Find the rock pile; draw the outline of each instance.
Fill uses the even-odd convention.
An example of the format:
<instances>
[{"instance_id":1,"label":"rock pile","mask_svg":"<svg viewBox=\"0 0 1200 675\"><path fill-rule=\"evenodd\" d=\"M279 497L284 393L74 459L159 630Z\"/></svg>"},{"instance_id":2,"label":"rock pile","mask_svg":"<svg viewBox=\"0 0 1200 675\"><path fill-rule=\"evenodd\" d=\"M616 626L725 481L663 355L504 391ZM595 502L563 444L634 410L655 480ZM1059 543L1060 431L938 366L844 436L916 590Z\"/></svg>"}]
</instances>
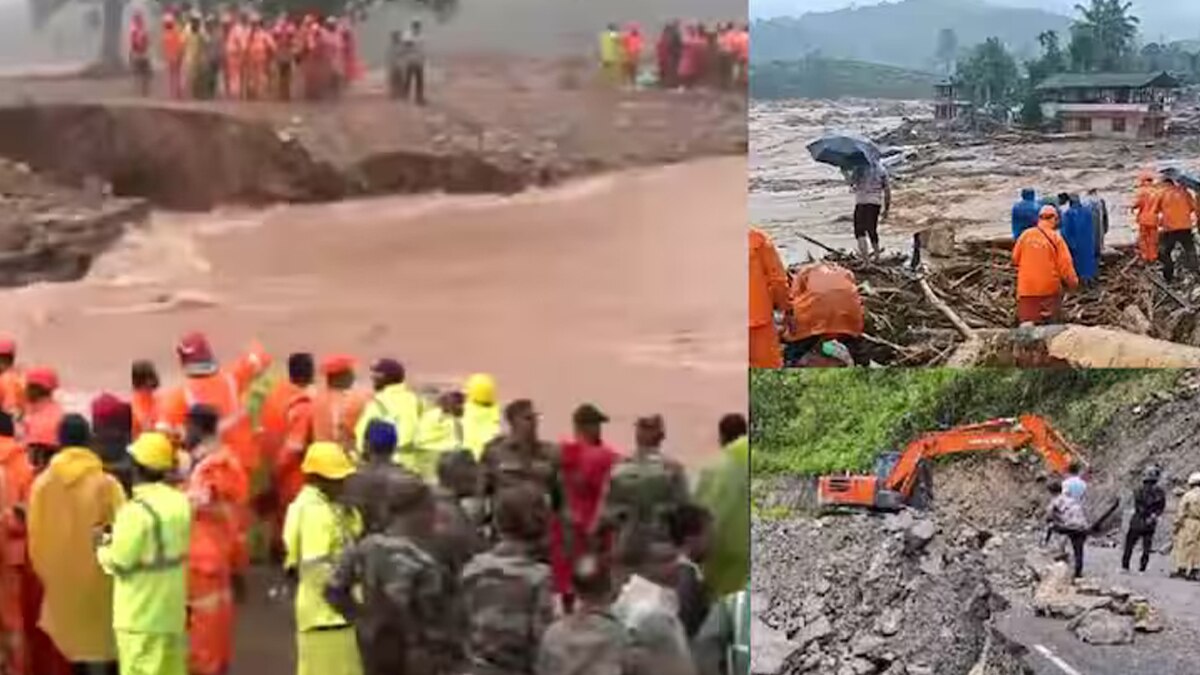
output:
<instances>
[{"instance_id":1,"label":"rock pile","mask_svg":"<svg viewBox=\"0 0 1200 675\"><path fill-rule=\"evenodd\" d=\"M990 535L967 526L943 525L933 518L908 511L884 517L862 514L845 517L754 523L753 532L754 565L752 589L756 627L753 672L759 675L822 673L841 675L931 675L935 673L964 673L973 670L1001 675L1024 672L1023 667L990 626L988 620L1006 604L988 582L985 561Z\"/></svg>"},{"instance_id":2,"label":"rock pile","mask_svg":"<svg viewBox=\"0 0 1200 675\"><path fill-rule=\"evenodd\" d=\"M1133 642L1135 632L1152 633L1164 630L1163 618L1144 596L1135 595L1128 589L1103 585L1087 579L1073 581L1071 571L1066 562L1059 561L1048 564L1039 571L1040 579L1033 597L1033 608L1038 615L1069 620L1068 628L1083 642L1096 645L1128 644Z\"/></svg>"}]
</instances>

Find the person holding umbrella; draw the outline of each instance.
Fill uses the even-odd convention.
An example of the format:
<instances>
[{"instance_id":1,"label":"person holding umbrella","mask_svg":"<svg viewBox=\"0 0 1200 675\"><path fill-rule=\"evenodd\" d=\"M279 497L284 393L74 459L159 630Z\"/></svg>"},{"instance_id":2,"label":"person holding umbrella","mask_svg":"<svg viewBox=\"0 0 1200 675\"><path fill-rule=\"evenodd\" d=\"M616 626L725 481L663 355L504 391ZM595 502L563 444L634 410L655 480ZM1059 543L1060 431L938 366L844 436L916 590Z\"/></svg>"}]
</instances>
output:
<instances>
[{"instance_id":1,"label":"person holding umbrella","mask_svg":"<svg viewBox=\"0 0 1200 675\"><path fill-rule=\"evenodd\" d=\"M882 164L880 150L869 141L851 136L826 136L808 145L810 153L816 161L839 167L855 196L854 230L859 252L863 259L868 259L868 240L874 256L878 257L880 253L878 226L881 219L886 220L891 204L891 190L889 177Z\"/></svg>"}]
</instances>

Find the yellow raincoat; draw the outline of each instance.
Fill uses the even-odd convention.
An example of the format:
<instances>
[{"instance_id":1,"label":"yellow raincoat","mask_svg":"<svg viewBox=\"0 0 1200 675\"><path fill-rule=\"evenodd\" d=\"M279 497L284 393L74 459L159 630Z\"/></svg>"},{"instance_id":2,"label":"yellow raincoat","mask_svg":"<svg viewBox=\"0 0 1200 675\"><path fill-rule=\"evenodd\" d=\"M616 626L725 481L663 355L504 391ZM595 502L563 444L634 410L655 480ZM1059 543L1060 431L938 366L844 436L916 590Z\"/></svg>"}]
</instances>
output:
<instances>
[{"instance_id":1,"label":"yellow raincoat","mask_svg":"<svg viewBox=\"0 0 1200 675\"><path fill-rule=\"evenodd\" d=\"M468 401L464 405L462 422L465 447L471 450L477 460L481 459L484 447L492 440L501 434L501 412L498 404L482 405Z\"/></svg>"},{"instance_id":2,"label":"yellow raincoat","mask_svg":"<svg viewBox=\"0 0 1200 675\"><path fill-rule=\"evenodd\" d=\"M372 419L381 419L391 422L397 429L398 447L401 449L410 448L414 445L420 420L423 413L424 404L420 397L404 383L390 385L378 392L364 407L355 427L355 435L360 456L365 455L364 441L366 428Z\"/></svg>"},{"instance_id":3,"label":"yellow raincoat","mask_svg":"<svg viewBox=\"0 0 1200 675\"><path fill-rule=\"evenodd\" d=\"M299 581L295 602L298 654L297 675L363 675L354 629L347 620L326 602L323 594L325 586L339 557L361 532L361 523L356 512L333 502L315 487L307 484L288 508L283 529L283 538L286 549L285 568L297 570Z\"/></svg>"},{"instance_id":4,"label":"yellow raincoat","mask_svg":"<svg viewBox=\"0 0 1200 675\"><path fill-rule=\"evenodd\" d=\"M416 444L417 452L400 454L400 464L419 475L427 482L436 482L438 461L442 453L465 448L463 419L455 417L439 407L430 407L422 416L419 424Z\"/></svg>"},{"instance_id":5,"label":"yellow raincoat","mask_svg":"<svg viewBox=\"0 0 1200 675\"><path fill-rule=\"evenodd\" d=\"M1200 487L1191 487L1181 498L1176 510L1176 517L1173 527L1174 534L1172 552L1173 570L1188 572L1200 569Z\"/></svg>"},{"instance_id":6,"label":"yellow raincoat","mask_svg":"<svg viewBox=\"0 0 1200 675\"><path fill-rule=\"evenodd\" d=\"M189 547L192 510L188 498L177 489L160 482L134 486L132 499L117 511L110 541L98 549L96 555L101 567L115 578L113 627L116 635L121 675L186 675L188 638L186 629L187 573L185 562Z\"/></svg>"},{"instance_id":7,"label":"yellow raincoat","mask_svg":"<svg viewBox=\"0 0 1200 675\"><path fill-rule=\"evenodd\" d=\"M69 446L58 452L33 483L28 516L29 560L45 588L39 623L69 662L103 662L117 660L113 632L113 583L98 564L94 551L95 531L111 524L119 507L125 502L125 495L118 481L104 472L99 458L89 449Z\"/></svg>"}]
</instances>

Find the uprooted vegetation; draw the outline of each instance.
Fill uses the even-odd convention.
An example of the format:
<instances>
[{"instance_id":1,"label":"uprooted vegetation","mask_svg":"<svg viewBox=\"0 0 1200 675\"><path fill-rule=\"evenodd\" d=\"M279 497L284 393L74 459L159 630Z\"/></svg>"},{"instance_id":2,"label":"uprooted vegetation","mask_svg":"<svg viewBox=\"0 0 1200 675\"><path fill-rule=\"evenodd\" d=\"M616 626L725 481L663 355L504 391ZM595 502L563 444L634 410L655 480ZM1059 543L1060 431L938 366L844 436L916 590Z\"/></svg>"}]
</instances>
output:
<instances>
[{"instance_id":1,"label":"uprooted vegetation","mask_svg":"<svg viewBox=\"0 0 1200 675\"><path fill-rule=\"evenodd\" d=\"M751 386L756 514L752 532L756 673L763 675L814 673L904 674L1027 673L1026 646L1008 634L1009 616L1036 616L1049 623L1042 630L1059 631L1082 644L1110 644L1171 650L1180 633L1159 606L1160 602L1098 577L1070 584L1066 567L1045 544L1042 517L1050 475L1036 453L1008 451L945 459L934 470L933 509L888 515L817 511L814 496L815 474L839 470L864 471L876 451L912 438L919 431L1027 411L1047 415L1081 450L1092 471L1088 503L1092 518L1116 497L1125 499L1149 463L1162 467L1169 496L1195 467L1188 440L1200 431L1200 373L1189 371L1076 372L1072 371L919 371L906 373L810 372L754 375ZM783 433L821 458L817 464L796 461L793 447L779 444ZM826 406L828 417L802 413L837 390L838 406ZM1111 529L1100 545L1119 536L1120 514L1100 525ZM848 418L844 426L825 424L838 414ZM811 466L801 474L787 467Z\"/></svg>"},{"instance_id":2,"label":"uprooted vegetation","mask_svg":"<svg viewBox=\"0 0 1200 675\"><path fill-rule=\"evenodd\" d=\"M826 258L852 270L858 280L866 314L866 349L873 362L895 366L933 366L947 364L971 336L1008 330L1016 326L1016 271L1011 261L1011 240L978 240L956 244L951 255L915 271L902 255L869 262L848 254L830 253ZM1200 346L1200 285L1167 285L1158 269L1142 263L1131 248L1122 246L1106 251L1101 273L1095 282L1065 295L1062 311L1062 323L1105 328L1191 346Z\"/></svg>"}]
</instances>

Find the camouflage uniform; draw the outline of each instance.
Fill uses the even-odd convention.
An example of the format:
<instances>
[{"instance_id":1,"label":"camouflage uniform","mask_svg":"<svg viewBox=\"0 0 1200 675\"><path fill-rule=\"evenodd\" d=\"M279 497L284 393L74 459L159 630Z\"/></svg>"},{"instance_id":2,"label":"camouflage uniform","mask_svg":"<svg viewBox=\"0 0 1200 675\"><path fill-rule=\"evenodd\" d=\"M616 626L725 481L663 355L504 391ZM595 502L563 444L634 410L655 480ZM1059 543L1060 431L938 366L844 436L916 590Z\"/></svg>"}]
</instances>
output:
<instances>
[{"instance_id":1,"label":"camouflage uniform","mask_svg":"<svg viewBox=\"0 0 1200 675\"><path fill-rule=\"evenodd\" d=\"M633 671L631 639L625 628L610 612L589 610L565 617L554 623L545 633L539 651L536 671L537 675L630 675Z\"/></svg>"},{"instance_id":2,"label":"camouflage uniform","mask_svg":"<svg viewBox=\"0 0 1200 675\"><path fill-rule=\"evenodd\" d=\"M373 533L346 551L327 584L326 596L331 605L355 623L365 675L436 675L447 672L457 660L459 637L448 622L446 606L454 602L453 589L442 567L433 556L407 536ZM361 603L355 600L355 589L361 589Z\"/></svg>"},{"instance_id":3,"label":"camouflage uniform","mask_svg":"<svg viewBox=\"0 0 1200 675\"><path fill-rule=\"evenodd\" d=\"M433 491L435 499L437 518L436 532L431 552L448 568L455 579L459 577L463 568L469 560L484 549L483 542L476 525L471 519L459 498L450 491L442 487L435 487Z\"/></svg>"},{"instance_id":4,"label":"camouflage uniform","mask_svg":"<svg viewBox=\"0 0 1200 675\"><path fill-rule=\"evenodd\" d=\"M354 508L359 512L363 520L364 532L368 534L384 532L391 520L388 510L387 496L392 488L391 481L404 482L421 481L420 477L391 462L369 462L362 465L358 471L347 479L346 487L340 501L347 506Z\"/></svg>"},{"instance_id":5,"label":"camouflage uniform","mask_svg":"<svg viewBox=\"0 0 1200 675\"><path fill-rule=\"evenodd\" d=\"M685 471L679 463L664 456L656 450L640 450L633 456L622 460L613 470L604 508L604 519L618 528L620 541L625 541L635 532L641 532L657 539L668 539L664 515L673 509L689 501L690 496Z\"/></svg>"},{"instance_id":6,"label":"camouflage uniform","mask_svg":"<svg viewBox=\"0 0 1200 675\"><path fill-rule=\"evenodd\" d=\"M556 494L560 489L558 483L558 449L554 444L538 441L530 445L505 436L501 436L488 443L483 452L481 462L484 470L485 494L493 495L503 488L524 482L531 482L546 490L550 494Z\"/></svg>"},{"instance_id":7,"label":"camouflage uniform","mask_svg":"<svg viewBox=\"0 0 1200 675\"><path fill-rule=\"evenodd\" d=\"M462 590L469 625L467 648L469 675L529 675L533 673L539 645L543 634L554 619L554 601L549 566L536 561L529 545L504 540L495 548L472 559L463 571Z\"/></svg>"}]
</instances>

